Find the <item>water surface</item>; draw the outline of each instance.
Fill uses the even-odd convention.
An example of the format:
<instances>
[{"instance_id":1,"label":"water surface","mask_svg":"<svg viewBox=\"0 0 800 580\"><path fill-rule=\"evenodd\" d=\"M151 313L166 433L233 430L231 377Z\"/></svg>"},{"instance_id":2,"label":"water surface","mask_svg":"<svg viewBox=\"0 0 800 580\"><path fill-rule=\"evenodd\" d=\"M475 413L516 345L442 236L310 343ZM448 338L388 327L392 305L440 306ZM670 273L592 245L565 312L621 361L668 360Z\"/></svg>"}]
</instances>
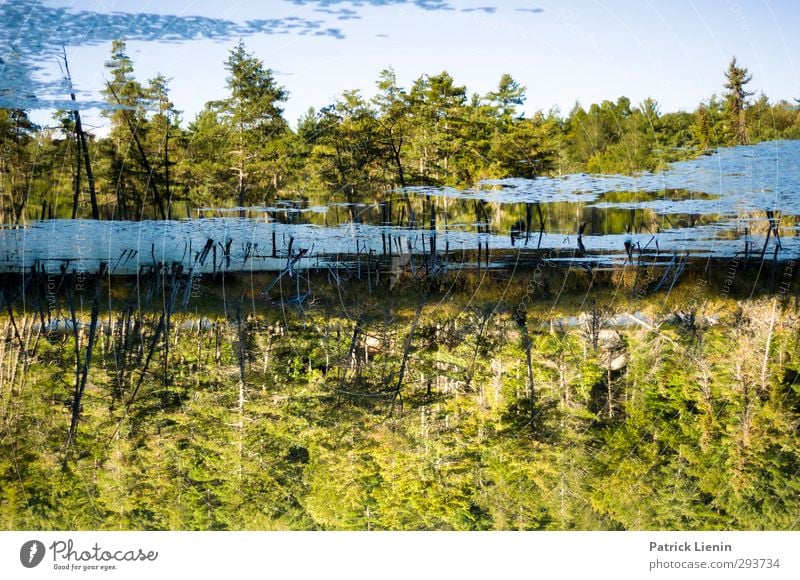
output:
<instances>
[{"instance_id":1,"label":"water surface","mask_svg":"<svg viewBox=\"0 0 800 580\"><path fill-rule=\"evenodd\" d=\"M105 261L114 274L130 274L155 263L177 263L196 272L239 271L274 271L286 268L335 267L366 261L400 263L412 269L423 262L427 268L498 266L539 258L594 265L613 265L644 260L669 262L686 257L752 257L785 260L800 255L797 235L800 212L800 141L780 141L718 150L714 154L670 165L665 171L631 176L574 174L548 178L488 180L473 188L409 187L377 202L342 199L321 194L278 200L259 208L199 208L191 218L168 221L140 221L44 220L21 227L0 229L0 271L15 272L36 265L55 272L66 264L69 269L92 270Z\"/></svg>"}]
</instances>

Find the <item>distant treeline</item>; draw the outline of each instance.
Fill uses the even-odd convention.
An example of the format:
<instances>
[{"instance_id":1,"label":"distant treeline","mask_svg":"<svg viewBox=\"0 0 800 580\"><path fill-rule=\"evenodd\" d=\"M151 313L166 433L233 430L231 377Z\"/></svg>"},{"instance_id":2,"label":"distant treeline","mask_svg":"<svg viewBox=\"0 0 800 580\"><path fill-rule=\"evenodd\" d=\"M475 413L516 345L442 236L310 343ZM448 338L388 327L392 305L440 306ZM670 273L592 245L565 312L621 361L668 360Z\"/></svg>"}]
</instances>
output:
<instances>
[{"instance_id":1,"label":"distant treeline","mask_svg":"<svg viewBox=\"0 0 800 580\"><path fill-rule=\"evenodd\" d=\"M526 117L519 111L526 98L526 88L508 74L502 74L497 89L485 95L471 94L446 72L418 77L409 88L399 86L391 68L381 72L375 97L367 99L357 91L346 91L332 104L305 112L293 131L282 112L289 93L274 80L273 73L240 42L226 60L228 97L208 103L194 119L186 124L170 99L167 79L160 75L143 84L137 81L124 42L115 41L106 67L109 80L103 96L116 108L106 112L111 131L101 139L85 130L76 111L56 111L52 127L36 127L23 110L0 110L0 220L18 224L41 217L83 217L131 219L146 217L183 217L176 207L255 205L286 195L296 199L337 195L346 201L379 200L398 187L414 185L472 185L485 178L526 177L577 172L626 173L659 169L669 162L694 156L712 148L785 138L800 139L800 109L797 103L775 102L746 89L752 76L733 59L724 75L723 93L701 102L693 112L662 113L653 98L634 105L625 97L584 107L577 104L564 118L556 109Z\"/></svg>"}]
</instances>

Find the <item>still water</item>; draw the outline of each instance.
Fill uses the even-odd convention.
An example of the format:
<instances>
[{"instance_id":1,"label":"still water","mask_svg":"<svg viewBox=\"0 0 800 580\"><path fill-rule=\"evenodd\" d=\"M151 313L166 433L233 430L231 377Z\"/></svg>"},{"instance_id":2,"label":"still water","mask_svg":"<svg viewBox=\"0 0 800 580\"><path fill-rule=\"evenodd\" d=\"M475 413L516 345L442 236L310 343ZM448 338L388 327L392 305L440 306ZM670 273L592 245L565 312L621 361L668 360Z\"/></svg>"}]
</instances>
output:
<instances>
[{"instance_id":1,"label":"still water","mask_svg":"<svg viewBox=\"0 0 800 580\"><path fill-rule=\"evenodd\" d=\"M667 262L685 258L750 256L784 260L800 256L800 141L780 141L723 149L694 160L672 164L664 172L627 176L575 174L549 178L488 180L471 189L409 187L375 203L315 198L277 200L268 207L236 208L199 208L189 219L139 222L44 219L20 228L0 229L0 271L15 272L36 265L57 272L65 263L69 269L93 271L104 261L113 274L130 274L155 263L178 263L197 272L234 271L274 271L286 268L331 267L362 261L398 260L412 268L421 257L437 268L501 266L538 258L602 266L634 262Z\"/></svg>"}]
</instances>

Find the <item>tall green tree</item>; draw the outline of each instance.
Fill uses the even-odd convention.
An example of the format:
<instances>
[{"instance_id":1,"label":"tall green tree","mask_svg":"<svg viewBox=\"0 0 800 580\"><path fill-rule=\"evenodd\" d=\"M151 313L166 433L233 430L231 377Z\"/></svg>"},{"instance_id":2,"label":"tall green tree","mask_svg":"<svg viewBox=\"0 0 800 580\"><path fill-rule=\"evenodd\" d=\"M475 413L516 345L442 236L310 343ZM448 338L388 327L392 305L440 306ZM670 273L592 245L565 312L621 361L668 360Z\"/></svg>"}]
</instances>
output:
<instances>
[{"instance_id":1,"label":"tall green tree","mask_svg":"<svg viewBox=\"0 0 800 580\"><path fill-rule=\"evenodd\" d=\"M733 57L725 74L726 82L724 86L726 90L725 97L725 109L729 126L729 133L732 144L743 145L750 143L747 127L746 110L748 104L747 99L755 93L745 90L745 86L753 79L746 68L738 66L736 57Z\"/></svg>"},{"instance_id":2,"label":"tall green tree","mask_svg":"<svg viewBox=\"0 0 800 580\"><path fill-rule=\"evenodd\" d=\"M113 40L110 60L106 62L105 67L110 76L107 86L101 92L112 107L102 113L111 120L111 136L117 143L117 148L122 149L124 143L128 142L130 138L128 126L128 119L132 119L135 125L142 125L144 121L146 104L146 93L144 88L135 78L133 61L127 53L126 43L122 40Z\"/></svg>"},{"instance_id":3,"label":"tall green tree","mask_svg":"<svg viewBox=\"0 0 800 580\"><path fill-rule=\"evenodd\" d=\"M704 103L701 103L695 111L694 120L692 127L692 135L700 150L705 151L710 147L711 141L711 126L708 109Z\"/></svg>"},{"instance_id":4,"label":"tall green tree","mask_svg":"<svg viewBox=\"0 0 800 580\"><path fill-rule=\"evenodd\" d=\"M499 177L520 177L533 178L547 173L553 168L556 156L558 128L553 119L548 119L541 113L537 113L532 119L516 119L506 132L497 132L491 142L490 157L499 172Z\"/></svg>"},{"instance_id":5,"label":"tall green tree","mask_svg":"<svg viewBox=\"0 0 800 580\"><path fill-rule=\"evenodd\" d=\"M526 99L526 87L519 84L510 74L506 73L501 76L497 90L488 93L487 98L497 111L500 118L508 122L517 115L517 107L523 105Z\"/></svg>"},{"instance_id":6,"label":"tall green tree","mask_svg":"<svg viewBox=\"0 0 800 580\"><path fill-rule=\"evenodd\" d=\"M283 175L280 160L283 150L281 140L287 134L288 126L283 117L282 103L288 99L288 92L274 80L272 69L265 68L262 61L247 51L241 40L230 52L224 68L228 71L227 84L230 96L220 103L220 110L231 134L228 152L234 164L230 168L236 177L236 187L239 205L243 206L249 201L256 199L255 193L267 194L276 190ZM256 190L251 194L250 188Z\"/></svg>"},{"instance_id":7,"label":"tall green tree","mask_svg":"<svg viewBox=\"0 0 800 580\"><path fill-rule=\"evenodd\" d=\"M163 74L159 74L149 81L146 91L152 113L149 120L149 130L147 135L148 145L148 153L156 173L151 178L157 180L163 193L167 209L167 215L171 216L171 207L174 188L170 175L171 168L175 163L171 158L171 149L176 149L175 144L181 137L179 112L171 101L169 95L169 81Z\"/></svg>"},{"instance_id":8,"label":"tall green tree","mask_svg":"<svg viewBox=\"0 0 800 580\"><path fill-rule=\"evenodd\" d=\"M375 176L380 155L380 145L379 130L375 111L358 91L346 91L334 104L321 110L318 126L318 132L313 153L324 181L334 190L343 193L348 201L355 201L358 193L369 186Z\"/></svg>"},{"instance_id":9,"label":"tall green tree","mask_svg":"<svg viewBox=\"0 0 800 580\"><path fill-rule=\"evenodd\" d=\"M102 93L111 107L102 113L110 119L109 143L105 144L103 159L107 186L115 191L117 210L123 219L142 216L148 189L153 192L153 204L160 216L165 217L163 205L158 187L153 179L152 170L143 144L147 138L148 124L146 112L149 101L147 91L135 78L133 60L128 56L125 41L113 40L110 59L105 65L111 77Z\"/></svg>"},{"instance_id":10,"label":"tall green tree","mask_svg":"<svg viewBox=\"0 0 800 580\"><path fill-rule=\"evenodd\" d=\"M437 75L420 77L415 82L410 93L415 124L415 152L417 170L420 180L429 183L449 183L455 172L450 162L459 154L464 151L460 130L464 120L465 106L467 101L466 87L457 85L449 73L444 71Z\"/></svg>"},{"instance_id":11,"label":"tall green tree","mask_svg":"<svg viewBox=\"0 0 800 580\"><path fill-rule=\"evenodd\" d=\"M3 213L10 211L14 223L20 223L23 219L23 214L29 199L30 190L29 186L34 164L31 152L31 144L35 141L37 126L29 119L26 111L18 109L0 109L0 185L3 201Z\"/></svg>"},{"instance_id":12,"label":"tall green tree","mask_svg":"<svg viewBox=\"0 0 800 580\"><path fill-rule=\"evenodd\" d=\"M379 137L384 149L384 156L387 163L395 168L397 183L402 187L406 187L406 181L403 157L404 151L410 139L411 123L411 110L409 96L403 87L398 86L395 71L390 68L381 71L379 80L377 84L380 93L372 100L377 107L377 117L380 128Z\"/></svg>"},{"instance_id":13,"label":"tall green tree","mask_svg":"<svg viewBox=\"0 0 800 580\"><path fill-rule=\"evenodd\" d=\"M624 96L619 98L614 102L606 100L599 104L592 104L587 111L577 103L566 120L566 136L568 155L574 165L571 169L579 169L588 165L594 159L596 164L608 147L620 141L624 135L626 119L632 114L630 100Z\"/></svg>"}]
</instances>

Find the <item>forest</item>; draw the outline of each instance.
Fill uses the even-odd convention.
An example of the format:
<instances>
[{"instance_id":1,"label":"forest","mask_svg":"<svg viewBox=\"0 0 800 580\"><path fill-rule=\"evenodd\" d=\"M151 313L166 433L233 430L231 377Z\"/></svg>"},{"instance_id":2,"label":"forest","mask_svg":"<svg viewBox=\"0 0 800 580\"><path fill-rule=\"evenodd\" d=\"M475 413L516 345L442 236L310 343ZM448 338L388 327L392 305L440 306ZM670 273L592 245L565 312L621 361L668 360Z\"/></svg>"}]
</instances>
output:
<instances>
[{"instance_id":1,"label":"forest","mask_svg":"<svg viewBox=\"0 0 800 580\"><path fill-rule=\"evenodd\" d=\"M110 131L102 138L83 127L79 111L56 111L51 127L35 127L24 110L0 110L0 211L3 223L18 224L45 217L137 220L193 217L196 208L245 207L272 203L276 199L371 201L386 199L400 188L412 186L473 186L485 179L579 173L628 174L662 169L669 162L697 156L718 147L800 137L800 112L796 103L772 101L748 88L752 75L734 59L720 77L722 92L698 104L693 112L662 112L654 98L635 105L625 96L586 107L577 104L565 117L556 109L526 117L520 112L528 90L506 73L487 95L472 94L446 72L419 76L409 88L400 86L392 69L381 71L373 98L346 90L334 102L306 112L292 129L281 108L290 97L268 68L240 42L226 60L228 97L207 103L201 113L187 122L169 98L169 80L160 75L143 83L136 79L134 65L123 41L115 41L105 67L108 79L104 92Z\"/></svg>"},{"instance_id":2,"label":"forest","mask_svg":"<svg viewBox=\"0 0 800 580\"><path fill-rule=\"evenodd\" d=\"M800 510L800 449L796 443L800 412L800 302L790 263L753 286L758 261L742 266L729 284L727 271L710 263L687 272L672 286L658 290L658 278L633 267L604 271L569 270L544 263L540 275L489 271L401 279L394 288L348 275L309 271L301 277L314 299L264 301L258 291L273 277L226 276L224 284L206 281L185 300L188 282L166 269L136 279L109 281L103 270L82 280L85 297L80 306L71 288L79 282L66 272L48 295L45 276L27 275L28 310L9 307L0 321L0 416L0 526L6 529L165 529L468 530L797 529ZM290 296L295 281L282 280L284 296Z\"/></svg>"}]
</instances>

